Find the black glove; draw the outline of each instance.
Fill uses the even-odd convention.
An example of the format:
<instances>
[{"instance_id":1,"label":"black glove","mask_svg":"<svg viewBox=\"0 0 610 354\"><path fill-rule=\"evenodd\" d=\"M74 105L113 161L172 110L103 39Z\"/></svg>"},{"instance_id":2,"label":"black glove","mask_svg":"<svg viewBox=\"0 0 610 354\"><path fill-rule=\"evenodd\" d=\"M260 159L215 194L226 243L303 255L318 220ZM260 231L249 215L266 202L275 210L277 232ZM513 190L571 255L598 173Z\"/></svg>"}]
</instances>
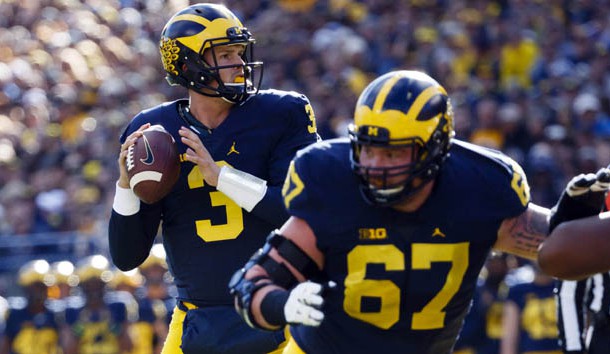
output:
<instances>
[{"instance_id":1,"label":"black glove","mask_svg":"<svg viewBox=\"0 0 610 354\"><path fill-rule=\"evenodd\" d=\"M610 186L610 170L607 168L602 168L597 173L581 174L571 179L560 197L558 202L551 210L549 222L549 234L558 225L563 222L571 220L590 216L598 214L602 211L606 194Z\"/></svg>"}]
</instances>

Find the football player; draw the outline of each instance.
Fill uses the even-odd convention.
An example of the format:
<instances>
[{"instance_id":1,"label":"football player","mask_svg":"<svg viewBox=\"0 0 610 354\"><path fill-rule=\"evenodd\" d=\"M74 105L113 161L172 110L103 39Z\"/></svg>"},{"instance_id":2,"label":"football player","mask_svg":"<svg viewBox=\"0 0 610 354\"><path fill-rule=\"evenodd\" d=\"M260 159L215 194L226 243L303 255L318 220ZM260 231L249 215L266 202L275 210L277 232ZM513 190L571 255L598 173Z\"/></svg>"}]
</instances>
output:
<instances>
[{"instance_id":1,"label":"football player","mask_svg":"<svg viewBox=\"0 0 610 354\"><path fill-rule=\"evenodd\" d=\"M502 336L502 315L504 302L508 289L506 278L513 262L514 257L492 252L488 258L481 273L475 290L471 307L454 348L454 354L495 354L499 353L500 340Z\"/></svg>"},{"instance_id":2,"label":"football player","mask_svg":"<svg viewBox=\"0 0 610 354\"><path fill-rule=\"evenodd\" d=\"M214 352L272 352L285 339L280 327L276 333L254 330L245 325L232 308L233 301L226 285L232 275L264 241L267 234L286 220L288 215L282 203L281 186L292 158L298 150L318 140L314 114L308 99L301 93L259 89L262 73L262 62L252 61L253 36L234 14L223 5L203 3L189 6L175 14L161 32L160 51L168 82L188 89L188 98L164 103L140 113L132 119L120 139L122 144L118 162L120 171L109 228L110 251L115 265L124 271L137 267L145 260L154 241L160 224L169 267L175 280L178 296L163 353ZM161 124L175 139L181 158L181 176L171 192L160 201L151 205L141 202L130 189L125 164L127 150L150 124Z\"/></svg>"},{"instance_id":3,"label":"football player","mask_svg":"<svg viewBox=\"0 0 610 354\"><path fill-rule=\"evenodd\" d=\"M454 139L453 115L448 95L442 86L425 73L405 70L384 74L368 85L360 96L355 109L354 123L349 127L349 138L320 142L302 150L292 162L283 190L284 202L292 216L280 229L269 236L267 242L233 278L230 284L239 312L248 324L258 328L277 329L289 322L292 336L284 353L450 353L472 299L478 276L491 248L534 260L548 229L548 209L532 204L526 177L517 163L501 153Z\"/></svg>"},{"instance_id":4,"label":"football player","mask_svg":"<svg viewBox=\"0 0 610 354\"><path fill-rule=\"evenodd\" d=\"M129 335L133 344L133 347L129 354L145 354L160 353L160 347L157 351L158 338L163 337L165 339L167 323L165 322L167 310L164 303L158 300L154 301L147 297L144 288L144 278L137 267L136 269L126 272L115 270L113 278L109 285L115 290L114 295L122 298L125 303L129 304L128 309L133 308L134 312L128 314L131 318L129 330Z\"/></svg>"},{"instance_id":5,"label":"football player","mask_svg":"<svg viewBox=\"0 0 610 354\"><path fill-rule=\"evenodd\" d=\"M540 271L536 264L522 266L521 271L529 273L528 279L516 284L512 284L509 288L507 297L503 307L501 348L500 353L506 354L515 353L563 354L558 339L557 311L554 293L554 279Z\"/></svg>"},{"instance_id":6,"label":"football player","mask_svg":"<svg viewBox=\"0 0 610 354\"><path fill-rule=\"evenodd\" d=\"M0 348L0 353L5 354L13 353L18 354L30 353L53 354L60 353L59 342L59 326L58 322L59 316L57 312L50 308L46 302L48 287L53 286L55 280L50 271L50 266L47 261L39 259L28 262L21 267L18 273L18 284L22 287L25 297L11 298L6 316L6 326L2 336Z\"/></svg>"},{"instance_id":7,"label":"football player","mask_svg":"<svg viewBox=\"0 0 610 354\"><path fill-rule=\"evenodd\" d=\"M123 353L132 351L133 344L129 336L129 318L128 314L130 303L126 301L124 297L116 296L108 291L107 284L112 280L113 276L108 259L102 255L98 254L81 259L76 266L75 273L78 277L78 287L82 290L83 298L69 298L66 305L65 316L65 324L62 330L62 345L65 354L100 353Z\"/></svg>"}]
</instances>

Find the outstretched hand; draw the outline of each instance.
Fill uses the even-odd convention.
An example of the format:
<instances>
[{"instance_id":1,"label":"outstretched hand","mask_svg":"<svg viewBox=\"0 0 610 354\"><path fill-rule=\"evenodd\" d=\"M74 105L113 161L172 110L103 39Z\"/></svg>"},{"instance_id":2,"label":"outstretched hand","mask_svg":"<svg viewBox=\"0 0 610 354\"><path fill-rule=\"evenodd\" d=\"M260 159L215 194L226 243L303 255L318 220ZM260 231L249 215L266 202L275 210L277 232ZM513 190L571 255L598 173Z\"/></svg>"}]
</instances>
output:
<instances>
[{"instance_id":1,"label":"outstretched hand","mask_svg":"<svg viewBox=\"0 0 610 354\"><path fill-rule=\"evenodd\" d=\"M610 169L607 167L600 169L597 173L581 174L571 179L564 190L558 202L551 210L549 222L549 234L558 225L563 222L571 220L599 214L602 210L607 191L610 187Z\"/></svg>"}]
</instances>

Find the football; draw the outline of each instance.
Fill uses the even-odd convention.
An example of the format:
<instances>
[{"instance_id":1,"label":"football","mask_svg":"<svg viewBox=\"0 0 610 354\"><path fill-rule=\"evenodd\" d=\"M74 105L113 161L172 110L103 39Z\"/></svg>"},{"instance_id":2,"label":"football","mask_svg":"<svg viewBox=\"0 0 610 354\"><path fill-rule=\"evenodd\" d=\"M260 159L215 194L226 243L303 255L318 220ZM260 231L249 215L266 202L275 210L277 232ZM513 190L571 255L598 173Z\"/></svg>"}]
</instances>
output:
<instances>
[{"instance_id":1,"label":"football","mask_svg":"<svg viewBox=\"0 0 610 354\"><path fill-rule=\"evenodd\" d=\"M180 172L180 164L178 152L173 137L160 125L154 125L144 130L142 136L136 140L135 144L131 145L128 149L126 164L130 187L139 198L146 203L151 204L159 201L169 193L178 179Z\"/></svg>"}]
</instances>

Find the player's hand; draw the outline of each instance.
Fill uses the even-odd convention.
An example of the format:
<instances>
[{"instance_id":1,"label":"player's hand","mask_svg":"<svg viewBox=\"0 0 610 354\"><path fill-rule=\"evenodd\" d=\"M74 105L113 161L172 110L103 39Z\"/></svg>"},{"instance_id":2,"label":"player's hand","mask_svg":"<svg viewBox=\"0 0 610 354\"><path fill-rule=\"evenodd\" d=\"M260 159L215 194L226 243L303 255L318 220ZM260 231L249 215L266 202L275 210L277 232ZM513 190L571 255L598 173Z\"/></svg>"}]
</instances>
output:
<instances>
[{"instance_id":1,"label":"player's hand","mask_svg":"<svg viewBox=\"0 0 610 354\"><path fill-rule=\"evenodd\" d=\"M129 179L127 172L126 161L127 156L129 147L134 144L137 139L143 135L143 131L151 126L151 123L146 123L139 128L128 136L125 140L125 142L121 145L118 160L119 170L120 174L118 184L122 188L130 188Z\"/></svg>"},{"instance_id":2,"label":"player's hand","mask_svg":"<svg viewBox=\"0 0 610 354\"><path fill-rule=\"evenodd\" d=\"M610 186L610 170L607 168L602 168L597 173L581 174L575 177L570 180L557 203L551 210L549 222L549 233L558 225L563 222L571 220L599 214L602 210L606 194Z\"/></svg>"},{"instance_id":3,"label":"player's hand","mask_svg":"<svg viewBox=\"0 0 610 354\"><path fill-rule=\"evenodd\" d=\"M324 302L322 295L324 288L321 284L308 281L298 284L290 293L288 299L284 307L284 313L287 324L300 324L318 327L324 319L324 313L320 310Z\"/></svg>"},{"instance_id":4,"label":"player's hand","mask_svg":"<svg viewBox=\"0 0 610 354\"><path fill-rule=\"evenodd\" d=\"M197 134L184 126L180 128L179 132L182 142L189 147L186 152L186 160L196 164L200 170L207 184L215 187L218 183L218 177L220 172L220 168L216 163L209 152L205 147Z\"/></svg>"}]
</instances>

